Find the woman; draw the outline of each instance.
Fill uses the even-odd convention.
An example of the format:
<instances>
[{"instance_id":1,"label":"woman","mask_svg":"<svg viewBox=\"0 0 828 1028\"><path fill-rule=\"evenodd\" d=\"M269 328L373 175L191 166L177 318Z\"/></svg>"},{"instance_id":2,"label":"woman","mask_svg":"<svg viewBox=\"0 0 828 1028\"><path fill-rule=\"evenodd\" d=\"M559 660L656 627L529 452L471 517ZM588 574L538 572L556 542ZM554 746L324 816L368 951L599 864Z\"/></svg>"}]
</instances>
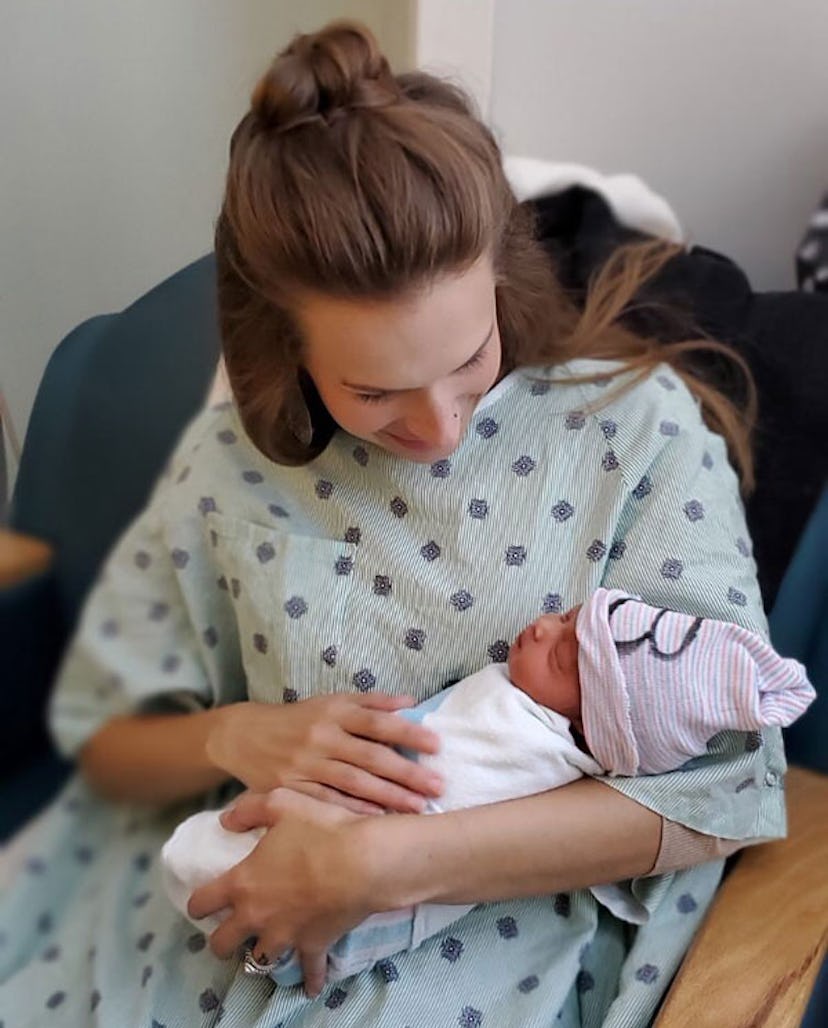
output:
<instances>
[{"instance_id":1,"label":"woman","mask_svg":"<svg viewBox=\"0 0 828 1028\"><path fill-rule=\"evenodd\" d=\"M647 254L617 261L598 279L580 318L560 291L502 174L497 146L456 89L425 75L394 76L365 29L338 24L293 42L260 82L232 141L226 195L217 228L220 329L235 403L205 412L190 426L148 508L120 542L87 608L52 705L53 728L64 752L79 754L82 775L50 811L1 912L6 935L0 1015L8 1024L115 1025L403 1025L646 1025L717 886L721 853L784 831L779 733L717 735L707 756L670 775L582 782L527 799L427 819L411 815L441 787L387 744L430 750L440 741L392 712L505 654L507 639L541 610L567 609L600 585L630 589L647 601L766 630L736 483L719 429L750 474L745 428L727 401L679 367L689 347L657 348L613 325L654 260ZM183 814L226 797L231 779L246 786L227 827L267 826L261 844L240 867L195 893L189 909L196 918L226 908L228 918L208 940L174 913L158 887L157 848ZM422 901L482 904L424 945L333 987L322 983L326 946L369 914ZM295 945L304 959L306 993L243 971L245 942L260 963ZM616 880L625 901L612 913L588 889Z\"/></svg>"}]
</instances>

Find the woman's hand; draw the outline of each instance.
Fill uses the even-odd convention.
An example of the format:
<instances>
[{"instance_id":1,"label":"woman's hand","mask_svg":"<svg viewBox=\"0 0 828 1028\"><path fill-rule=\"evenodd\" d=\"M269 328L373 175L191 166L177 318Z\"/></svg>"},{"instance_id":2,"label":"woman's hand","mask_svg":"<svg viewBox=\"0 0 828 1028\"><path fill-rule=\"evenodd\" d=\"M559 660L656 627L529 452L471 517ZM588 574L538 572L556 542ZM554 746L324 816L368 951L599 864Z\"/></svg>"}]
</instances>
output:
<instances>
[{"instance_id":1,"label":"woman's hand","mask_svg":"<svg viewBox=\"0 0 828 1028\"><path fill-rule=\"evenodd\" d=\"M359 831L366 819L341 808L282 788L266 794L245 793L221 818L225 828L242 831L255 826L272 825L250 855L228 872L193 893L188 906L189 915L197 919L227 907L232 912L210 936L211 950L222 959L231 956L250 936L256 936L255 954L272 962L287 949L296 948L303 970L306 993L316 996L325 983L327 951L336 940L373 912L373 869Z\"/></svg>"},{"instance_id":2,"label":"woman's hand","mask_svg":"<svg viewBox=\"0 0 828 1028\"><path fill-rule=\"evenodd\" d=\"M387 808L403 812L421 812L427 796L438 796L443 789L440 777L393 750L393 745L430 753L436 752L440 743L437 734L392 713L413 703L412 697L393 697L380 693L342 693L281 705L246 702L228 706L207 739L207 753L212 762L257 793L285 787L343 806L357 813L378 813Z\"/></svg>"}]
</instances>

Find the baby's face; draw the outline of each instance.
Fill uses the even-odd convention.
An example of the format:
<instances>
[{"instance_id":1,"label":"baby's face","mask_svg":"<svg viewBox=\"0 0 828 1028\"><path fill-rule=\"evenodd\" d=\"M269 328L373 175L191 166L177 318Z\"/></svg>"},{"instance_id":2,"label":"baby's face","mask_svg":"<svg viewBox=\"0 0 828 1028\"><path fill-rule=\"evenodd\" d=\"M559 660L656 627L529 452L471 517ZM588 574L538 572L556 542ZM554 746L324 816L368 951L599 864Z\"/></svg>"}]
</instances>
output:
<instances>
[{"instance_id":1,"label":"baby's face","mask_svg":"<svg viewBox=\"0 0 828 1028\"><path fill-rule=\"evenodd\" d=\"M509 675L513 683L541 704L557 711L573 721L580 719L580 687L578 673L578 643L575 628L578 606L563 614L550 614L540 617L525 628L517 637L511 647L508 660Z\"/></svg>"}]
</instances>

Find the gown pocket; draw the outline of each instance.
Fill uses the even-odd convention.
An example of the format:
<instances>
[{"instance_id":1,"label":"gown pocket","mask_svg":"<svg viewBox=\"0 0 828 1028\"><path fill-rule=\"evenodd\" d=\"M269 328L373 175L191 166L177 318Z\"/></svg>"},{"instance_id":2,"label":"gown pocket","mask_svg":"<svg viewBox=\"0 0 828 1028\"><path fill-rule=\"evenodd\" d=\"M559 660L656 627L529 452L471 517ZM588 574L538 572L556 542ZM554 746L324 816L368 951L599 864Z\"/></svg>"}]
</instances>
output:
<instances>
[{"instance_id":1,"label":"gown pocket","mask_svg":"<svg viewBox=\"0 0 828 1028\"><path fill-rule=\"evenodd\" d=\"M261 702L290 702L337 690L337 678L328 673L336 662L336 642L340 639L351 587L350 573L354 560L355 545L330 539L287 534L261 525L211 513L206 520L222 577L218 583L228 591L234 607L249 699Z\"/></svg>"}]
</instances>

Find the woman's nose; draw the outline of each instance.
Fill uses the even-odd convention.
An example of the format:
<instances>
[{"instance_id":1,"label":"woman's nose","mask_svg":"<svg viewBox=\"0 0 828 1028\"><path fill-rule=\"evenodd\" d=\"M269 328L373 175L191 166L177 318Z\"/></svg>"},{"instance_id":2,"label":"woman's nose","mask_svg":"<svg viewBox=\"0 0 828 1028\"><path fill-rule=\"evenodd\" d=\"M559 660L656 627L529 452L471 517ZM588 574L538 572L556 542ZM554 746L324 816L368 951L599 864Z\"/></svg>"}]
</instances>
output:
<instances>
[{"instance_id":1,"label":"woman's nose","mask_svg":"<svg viewBox=\"0 0 828 1028\"><path fill-rule=\"evenodd\" d=\"M436 448L455 448L459 440L460 417L454 397L425 394L412 400L412 405L405 417L406 429L415 437L429 443Z\"/></svg>"}]
</instances>

